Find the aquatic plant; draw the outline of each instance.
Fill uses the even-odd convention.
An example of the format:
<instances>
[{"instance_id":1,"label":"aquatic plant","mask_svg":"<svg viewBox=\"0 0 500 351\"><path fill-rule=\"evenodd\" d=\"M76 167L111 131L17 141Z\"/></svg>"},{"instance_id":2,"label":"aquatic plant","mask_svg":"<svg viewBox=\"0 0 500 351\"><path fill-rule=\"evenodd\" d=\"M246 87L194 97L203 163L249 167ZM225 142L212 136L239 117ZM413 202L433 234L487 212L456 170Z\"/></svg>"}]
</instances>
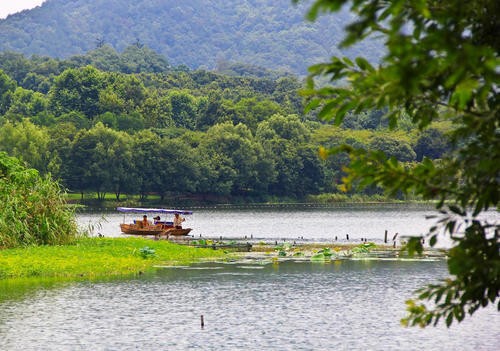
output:
<instances>
[{"instance_id":1,"label":"aquatic plant","mask_svg":"<svg viewBox=\"0 0 500 351\"><path fill-rule=\"evenodd\" d=\"M353 248L351 251L352 253L357 254L361 254L368 253L373 246L374 248L375 244L373 243L365 243L367 244L362 244L358 247Z\"/></svg>"},{"instance_id":2,"label":"aquatic plant","mask_svg":"<svg viewBox=\"0 0 500 351\"><path fill-rule=\"evenodd\" d=\"M330 248L324 248L320 250L315 254L311 258L312 261L325 260L330 260L333 254L333 253Z\"/></svg>"},{"instance_id":3,"label":"aquatic plant","mask_svg":"<svg viewBox=\"0 0 500 351\"><path fill-rule=\"evenodd\" d=\"M284 243L283 245L276 246L275 245L274 250L277 251L279 256L283 256L283 257L287 256L287 251L290 251L292 247L292 244L288 243Z\"/></svg>"},{"instance_id":4,"label":"aquatic plant","mask_svg":"<svg viewBox=\"0 0 500 351\"><path fill-rule=\"evenodd\" d=\"M139 250L140 256L145 259L149 258L154 257L156 256L155 251L155 249L148 247L150 246L146 246L140 249Z\"/></svg>"}]
</instances>

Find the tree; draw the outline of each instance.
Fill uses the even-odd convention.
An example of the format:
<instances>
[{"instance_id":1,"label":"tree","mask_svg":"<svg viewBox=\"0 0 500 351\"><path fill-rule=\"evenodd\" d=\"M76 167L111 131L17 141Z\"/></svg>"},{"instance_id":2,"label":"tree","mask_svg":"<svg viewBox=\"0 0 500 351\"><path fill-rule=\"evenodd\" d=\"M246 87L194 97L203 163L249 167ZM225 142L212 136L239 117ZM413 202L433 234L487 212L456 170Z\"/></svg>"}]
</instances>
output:
<instances>
[{"instance_id":1,"label":"tree","mask_svg":"<svg viewBox=\"0 0 500 351\"><path fill-rule=\"evenodd\" d=\"M11 156L18 158L26 163L29 168L36 168L43 176L48 172L47 168L52 155L49 149L49 144L50 138L46 128L41 128L32 124L28 119L24 119L18 123L6 122L0 129L0 151L5 151Z\"/></svg>"},{"instance_id":2,"label":"tree","mask_svg":"<svg viewBox=\"0 0 500 351\"><path fill-rule=\"evenodd\" d=\"M200 176L200 170L198 156L188 144L180 140L162 140L161 144L158 150L159 156L161 160L161 168L158 169L160 183L158 184L157 191L160 195L162 203L167 192L178 194L184 194L188 192L194 192L197 188L197 183Z\"/></svg>"},{"instance_id":3,"label":"tree","mask_svg":"<svg viewBox=\"0 0 500 351\"><path fill-rule=\"evenodd\" d=\"M450 148L449 144L446 140L442 132L435 128L430 128L425 130L419 138L415 147L416 157L417 155L417 161L422 161L423 157L427 157L433 159L438 159L442 157Z\"/></svg>"},{"instance_id":4,"label":"tree","mask_svg":"<svg viewBox=\"0 0 500 351\"><path fill-rule=\"evenodd\" d=\"M99 114L99 97L100 93L105 87L105 78L103 74L91 66L87 66L81 69L69 69L63 72L60 76L55 79L50 98L51 109L58 115L75 111L83 112L87 118L92 119Z\"/></svg>"},{"instance_id":5,"label":"tree","mask_svg":"<svg viewBox=\"0 0 500 351\"><path fill-rule=\"evenodd\" d=\"M269 163L264 156L264 151L261 145L256 142L249 129L245 125L241 124L234 126L229 122L218 124L210 128L207 132L206 136L201 142L198 149L200 153L206 156L214 166L216 171L216 177L213 182L209 192L220 193L224 195L235 194L242 192L244 193L249 190L266 190L268 185L271 180L269 176L272 172L272 163Z\"/></svg>"},{"instance_id":6,"label":"tree","mask_svg":"<svg viewBox=\"0 0 500 351\"><path fill-rule=\"evenodd\" d=\"M369 145L370 149L375 150L379 150L385 153L388 158L395 157L398 161L405 162L410 162L415 160L416 154L408 143L390 137L386 135L376 137L371 141Z\"/></svg>"},{"instance_id":7,"label":"tree","mask_svg":"<svg viewBox=\"0 0 500 351\"><path fill-rule=\"evenodd\" d=\"M83 191L88 190L95 190L99 200L104 200L107 190L113 190L118 201L121 193L125 190L130 190L131 185L137 180L135 173L135 165L133 161L132 148L132 138L125 133L116 131L105 127L102 123L98 123L95 127L87 131L85 130L80 131L74 138L70 154L71 168L72 173L68 180L68 186L81 191L83 198Z\"/></svg>"},{"instance_id":8,"label":"tree","mask_svg":"<svg viewBox=\"0 0 500 351\"><path fill-rule=\"evenodd\" d=\"M194 129L195 125L196 111L197 110L196 101L195 97L188 93L184 91L179 91L175 90L170 92L169 91L169 95L172 111L172 117L176 125L176 126L190 129Z\"/></svg>"},{"instance_id":9,"label":"tree","mask_svg":"<svg viewBox=\"0 0 500 351\"><path fill-rule=\"evenodd\" d=\"M6 74L0 69L0 114L4 114L10 107L11 97L13 93L16 89L16 83Z\"/></svg>"},{"instance_id":10,"label":"tree","mask_svg":"<svg viewBox=\"0 0 500 351\"><path fill-rule=\"evenodd\" d=\"M389 159L380 151L367 151L344 146L331 150L319 150L323 156L342 151L349 152L351 159L345 184L346 190L358 183L360 187L381 185L390 193L414 193L425 199L438 200L437 208L443 215L437 225L429 229L430 245L435 245L441 230L452 238L454 244L449 253L448 266L451 278L421 289L418 298L421 302L433 300L433 308L412 300L408 301L409 316L402 322L412 325L425 326L444 318L448 327L455 320L462 321L467 313L471 315L480 308L499 301L500 277L500 226L482 221L480 214L492 207L500 211L500 98L498 91L500 80L500 42L497 35L500 31L500 2L493 0L466 2L458 0L404 0L398 1L359 0L349 2L351 11L359 14L359 18L348 26L343 45L349 46L368 37L379 36L384 37L387 54L376 68L361 57L353 62L346 58L333 57L330 62L312 66L307 88L303 93L308 99L306 110L318 108L320 119L333 119L338 126L347 112L386 108L390 127L395 127L404 114L408 114L421 131L431 127L433 122L446 119L454 125L447 137L453 149L436 164L424 156L422 163L409 167L393 158ZM307 15L313 20L322 12L338 12L348 0L316 0ZM350 85L340 84L315 88L314 78L327 75L331 82L348 81ZM413 238L408 245L410 253L423 251L420 238Z\"/></svg>"},{"instance_id":11,"label":"tree","mask_svg":"<svg viewBox=\"0 0 500 351\"><path fill-rule=\"evenodd\" d=\"M135 166L137 170L137 180L138 184L137 191L141 195L141 199L145 199L147 193L154 191L161 182L159 175L162 168L166 166L162 161L160 153L161 140L160 137L148 130L143 130L134 135L133 149L136 150L134 160Z\"/></svg>"}]
</instances>

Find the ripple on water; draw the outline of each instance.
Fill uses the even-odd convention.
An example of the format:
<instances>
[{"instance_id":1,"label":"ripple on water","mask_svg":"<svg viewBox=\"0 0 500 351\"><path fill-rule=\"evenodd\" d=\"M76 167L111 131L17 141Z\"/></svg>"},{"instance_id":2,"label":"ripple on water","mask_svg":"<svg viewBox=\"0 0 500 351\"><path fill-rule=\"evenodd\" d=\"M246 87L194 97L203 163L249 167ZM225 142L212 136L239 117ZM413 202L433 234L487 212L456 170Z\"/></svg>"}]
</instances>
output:
<instances>
[{"instance_id":1,"label":"ripple on water","mask_svg":"<svg viewBox=\"0 0 500 351\"><path fill-rule=\"evenodd\" d=\"M183 350L192 349L215 350L374 350L493 350L500 343L498 330L500 323L499 314L493 309L479 311L474 317L448 329L442 326L425 330L400 327L399 320L405 312L404 302L415 288L434 281L446 274L445 262L344 261L340 264L319 265L308 263L285 262L278 265L266 265L247 273L240 266L207 264L206 267L218 267L217 270L166 269L132 279L91 282L83 281L43 290L0 303L0 350ZM200 315L204 315L205 327L200 329Z\"/></svg>"}]
</instances>

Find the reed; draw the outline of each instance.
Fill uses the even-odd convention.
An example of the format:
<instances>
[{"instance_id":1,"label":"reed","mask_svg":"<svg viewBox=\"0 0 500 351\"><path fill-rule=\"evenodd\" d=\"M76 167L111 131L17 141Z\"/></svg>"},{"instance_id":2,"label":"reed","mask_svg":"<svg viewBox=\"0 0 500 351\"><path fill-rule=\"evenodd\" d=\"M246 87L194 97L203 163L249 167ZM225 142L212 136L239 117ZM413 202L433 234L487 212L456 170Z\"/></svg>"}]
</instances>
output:
<instances>
[{"instance_id":1,"label":"reed","mask_svg":"<svg viewBox=\"0 0 500 351\"><path fill-rule=\"evenodd\" d=\"M35 169L25 169L17 159L8 156L4 153L0 153L0 249L31 245L57 245L72 242L77 234L77 226L73 210L65 203L64 192L58 183L54 181L49 176L42 178Z\"/></svg>"}]
</instances>

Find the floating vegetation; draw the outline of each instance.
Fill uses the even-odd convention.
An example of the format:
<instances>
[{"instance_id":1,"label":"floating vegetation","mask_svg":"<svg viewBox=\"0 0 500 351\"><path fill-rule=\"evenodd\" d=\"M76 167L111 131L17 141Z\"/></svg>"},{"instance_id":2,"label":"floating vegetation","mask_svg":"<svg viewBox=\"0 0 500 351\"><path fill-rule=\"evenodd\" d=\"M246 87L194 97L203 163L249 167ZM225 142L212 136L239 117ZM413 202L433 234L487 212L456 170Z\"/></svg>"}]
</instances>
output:
<instances>
[{"instance_id":1,"label":"floating vegetation","mask_svg":"<svg viewBox=\"0 0 500 351\"><path fill-rule=\"evenodd\" d=\"M372 248L376 246L375 245L374 243L364 243L366 244L362 244L358 247L351 249L352 254L355 256L364 256L369 253Z\"/></svg>"},{"instance_id":2,"label":"floating vegetation","mask_svg":"<svg viewBox=\"0 0 500 351\"><path fill-rule=\"evenodd\" d=\"M311 257L311 261L320 261L331 260L331 258L333 254L330 248L326 248L319 250L316 254Z\"/></svg>"},{"instance_id":3,"label":"floating vegetation","mask_svg":"<svg viewBox=\"0 0 500 351\"><path fill-rule=\"evenodd\" d=\"M156 257L155 249L146 246L138 250L141 257L145 259L150 258Z\"/></svg>"}]
</instances>

